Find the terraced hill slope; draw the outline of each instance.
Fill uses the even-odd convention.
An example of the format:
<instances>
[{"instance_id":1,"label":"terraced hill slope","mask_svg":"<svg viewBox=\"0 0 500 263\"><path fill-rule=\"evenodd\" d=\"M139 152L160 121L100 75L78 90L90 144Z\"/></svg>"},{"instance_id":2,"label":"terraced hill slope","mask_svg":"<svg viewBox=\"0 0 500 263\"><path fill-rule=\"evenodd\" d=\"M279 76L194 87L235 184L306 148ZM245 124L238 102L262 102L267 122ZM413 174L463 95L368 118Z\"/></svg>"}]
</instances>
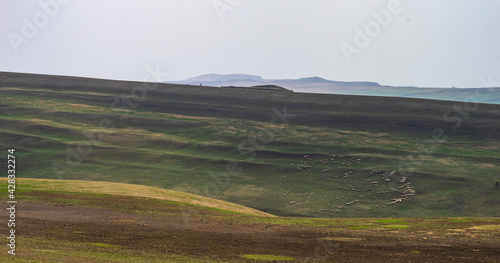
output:
<instances>
[{"instance_id":1,"label":"terraced hill slope","mask_svg":"<svg viewBox=\"0 0 500 263\"><path fill-rule=\"evenodd\" d=\"M3 149L15 147L18 158L18 177L118 182L153 186L211 197L258 209L275 215L333 217L441 216L499 216L499 189L494 185L500 174L500 105L446 102L432 100L310 94L243 88L225 88L132 82L12 73L0 73L0 144Z\"/></svg>"}]
</instances>

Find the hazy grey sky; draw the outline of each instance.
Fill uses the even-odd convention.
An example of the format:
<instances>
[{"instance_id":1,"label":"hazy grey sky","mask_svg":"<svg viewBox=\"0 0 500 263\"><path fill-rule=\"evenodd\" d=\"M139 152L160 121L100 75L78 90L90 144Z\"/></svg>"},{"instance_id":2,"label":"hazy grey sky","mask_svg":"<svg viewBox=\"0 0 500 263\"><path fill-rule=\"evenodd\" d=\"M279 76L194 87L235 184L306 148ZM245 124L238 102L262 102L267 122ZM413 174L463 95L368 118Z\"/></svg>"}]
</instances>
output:
<instances>
[{"instance_id":1,"label":"hazy grey sky","mask_svg":"<svg viewBox=\"0 0 500 263\"><path fill-rule=\"evenodd\" d=\"M164 80L177 80L207 73L242 73L259 75L265 78L295 78L318 76L334 80L351 81L358 80L373 81L389 85L411 85L429 87L477 87L482 85L479 79L489 77L500 81L500 1L486 0L403 0L399 1L389 0L213 0L36 0L0 0L0 13L3 20L0 26L0 71L28 72L132 80L141 80L147 73L147 67L158 68L167 73Z\"/></svg>"}]
</instances>

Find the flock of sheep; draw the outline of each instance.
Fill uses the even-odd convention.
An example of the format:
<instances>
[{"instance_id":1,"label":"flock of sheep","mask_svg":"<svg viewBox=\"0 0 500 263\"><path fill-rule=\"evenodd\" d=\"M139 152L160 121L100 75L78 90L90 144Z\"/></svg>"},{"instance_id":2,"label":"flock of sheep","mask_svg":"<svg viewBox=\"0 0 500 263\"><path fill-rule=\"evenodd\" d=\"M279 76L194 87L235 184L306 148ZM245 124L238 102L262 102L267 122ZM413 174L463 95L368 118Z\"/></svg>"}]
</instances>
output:
<instances>
[{"instance_id":1,"label":"flock of sheep","mask_svg":"<svg viewBox=\"0 0 500 263\"><path fill-rule=\"evenodd\" d=\"M372 171L361 170L359 166L362 162L361 158L354 156L350 156L336 155L324 153L321 159L317 161L313 160L312 155L303 155L305 161L298 164L291 163L290 166L292 170L300 173L300 175L281 176L280 179L287 180L293 180L298 176L305 177L313 175L325 177L324 183L336 191L336 197L329 197L323 193L314 195L314 193L302 194L303 201L313 198L325 198L329 200L328 204L329 208L320 208L316 210L317 213L328 212L334 212L339 213L346 209L356 207L359 209L372 207L377 209L381 208L385 208L385 205L394 205L400 203L417 194L408 178L403 173L399 173L395 171L389 172L378 170L370 170ZM300 198L288 201L288 205L298 205L302 202ZM283 194L284 197L290 195L297 197L288 191ZM326 194L330 194L329 190Z\"/></svg>"}]
</instances>

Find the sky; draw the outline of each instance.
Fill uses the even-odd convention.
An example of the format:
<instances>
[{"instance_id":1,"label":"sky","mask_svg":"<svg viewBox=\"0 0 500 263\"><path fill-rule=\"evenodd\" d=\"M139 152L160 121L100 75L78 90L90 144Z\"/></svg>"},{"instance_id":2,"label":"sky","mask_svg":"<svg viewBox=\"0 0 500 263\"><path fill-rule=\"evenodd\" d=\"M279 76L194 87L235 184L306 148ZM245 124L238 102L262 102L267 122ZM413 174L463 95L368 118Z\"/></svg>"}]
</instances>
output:
<instances>
[{"instance_id":1,"label":"sky","mask_svg":"<svg viewBox=\"0 0 500 263\"><path fill-rule=\"evenodd\" d=\"M206 73L259 75L266 79L291 79L316 76L339 81L374 81L384 85L430 87L453 87L466 88L486 86L485 79L491 83L500 84L500 0L341 0L96 0L0 0L0 71L64 75L126 80L142 80L151 68L161 72L162 80L180 80Z\"/></svg>"}]
</instances>

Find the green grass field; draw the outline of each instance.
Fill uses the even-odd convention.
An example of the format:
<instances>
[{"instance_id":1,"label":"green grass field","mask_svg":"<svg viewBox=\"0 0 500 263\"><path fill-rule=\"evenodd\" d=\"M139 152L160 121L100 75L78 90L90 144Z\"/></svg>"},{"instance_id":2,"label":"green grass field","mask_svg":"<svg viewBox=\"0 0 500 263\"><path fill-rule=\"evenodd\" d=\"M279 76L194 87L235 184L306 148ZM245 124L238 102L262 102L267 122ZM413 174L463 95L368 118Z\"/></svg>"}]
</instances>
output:
<instances>
[{"instance_id":1,"label":"green grass field","mask_svg":"<svg viewBox=\"0 0 500 263\"><path fill-rule=\"evenodd\" d=\"M455 260L461 262L480 260L484 262L494 262L500 250L498 242L500 219L491 217L365 218L329 218L275 217L241 206L220 201L209 200L204 197L138 185L68 180L54 180L21 178L17 180L16 245L16 256L0 253L0 262L282 262L348 262L368 260L372 262L430 262L434 260ZM7 224L1 224L0 229L3 233L8 233ZM7 182L0 182L0 188L7 189ZM1 197L0 201L5 202L7 198Z\"/></svg>"},{"instance_id":2,"label":"green grass field","mask_svg":"<svg viewBox=\"0 0 500 263\"><path fill-rule=\"evenodd\" d=\"M500 177L500 105L495 105L394 98L307 94L289 92L160 84L135 99L129 94L142 83L24 74L0 73L0 144L6 156L8 148L16 148L17 176L23 178L64 179L138 184L185 192L232 202L279 216L295 216L349 218L354 217L476 217L500 215L500 188L494 185ZM291 115L283 120L284 108ZM0 169L7 169L3 161Z\"/></svg>"}]
</instances>

